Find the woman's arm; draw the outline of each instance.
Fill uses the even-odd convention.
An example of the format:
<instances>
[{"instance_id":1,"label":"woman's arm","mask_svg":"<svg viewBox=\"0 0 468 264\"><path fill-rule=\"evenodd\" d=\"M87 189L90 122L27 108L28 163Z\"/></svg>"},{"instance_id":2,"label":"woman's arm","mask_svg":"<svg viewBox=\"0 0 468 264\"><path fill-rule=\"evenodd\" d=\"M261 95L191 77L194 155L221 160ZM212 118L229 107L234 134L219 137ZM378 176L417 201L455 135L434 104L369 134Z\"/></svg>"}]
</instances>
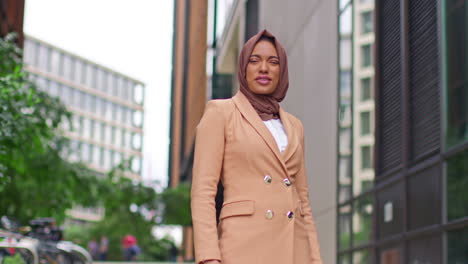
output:
<instances>
[{"instance_id":1,"label":"woman's arm","mask_svg":"<svg viewBox=\"0 0 468 264\"><path fill-rule=\"evenodd\" d=\"M296 186L301 202L301 208L307 228L309 232L309 236L311 256L311 264L321 264L322 262L317 234L313 216L310 204L309 195L309 190L305 165L305 156L304 133L304 129L302 123L298 120L300 125L301 137L301 141L304 152L303 157L301 168L296 177Z\"/></svg>"},{"instance_id":2,"label":"woman's arm","mask_svg":"<svg viewBox=\"0 0 468 264\"><path fill-rule=\"evenodd\" d=\"M224 152L224 145L225 141L224 134L224 117L218 106L219 101L209 101L206 106L204 114L197 128L195 146L191 199L192 219L194 230L194 237L195 255L196 263L202 263L205 261L221 260L221 256L218 241L218 237L216 220L215 197L222 167Z\"/></svg>"}]
</instances>

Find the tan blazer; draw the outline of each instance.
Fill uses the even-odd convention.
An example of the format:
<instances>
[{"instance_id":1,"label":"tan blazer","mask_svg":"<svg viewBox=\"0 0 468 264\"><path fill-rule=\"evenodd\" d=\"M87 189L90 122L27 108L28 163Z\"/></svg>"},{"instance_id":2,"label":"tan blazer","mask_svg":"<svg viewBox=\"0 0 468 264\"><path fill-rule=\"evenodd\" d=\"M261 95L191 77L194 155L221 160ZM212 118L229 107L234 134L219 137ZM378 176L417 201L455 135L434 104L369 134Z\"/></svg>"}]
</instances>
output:
<instances>
[{"instance_id":1,"label":"tan blazer","mask_svg":"<svg viewBox=\"0 0 468 264\"><path fill-rule=\"evenodd\" d=\"M316 231L309 200L309 195L304 160L303 129L302 122L280 108L280 114L288 139L288 147L281 154L274 138L244 95L239 92L232 99L208 101L204 114L197 128L191 197L192 216L194 231L195 255L196 263L213 259L220 260L224 264L322 264ZM215 197L219 179L224 185L224 202L221 212L219 226L216 225L215 212Z\"/></svg>"}]
</instances>

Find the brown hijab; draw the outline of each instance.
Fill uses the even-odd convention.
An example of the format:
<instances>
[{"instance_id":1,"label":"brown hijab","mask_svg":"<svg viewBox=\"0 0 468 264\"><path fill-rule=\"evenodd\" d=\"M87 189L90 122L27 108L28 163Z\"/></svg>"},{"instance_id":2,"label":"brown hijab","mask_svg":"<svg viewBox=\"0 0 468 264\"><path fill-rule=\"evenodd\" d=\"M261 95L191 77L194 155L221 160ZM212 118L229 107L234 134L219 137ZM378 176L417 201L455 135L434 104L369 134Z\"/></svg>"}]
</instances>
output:
<instances>
[{"instance_id":1,"label":"brown hijab","mask_svg":"<svg viewBox=\"0 0 468 264\"><path fill-rule=\"evenodd\" d=\"M238 78L240 85L240 90L247 98L262 120L264 121L272 119L279 119L279 110L280 106L279 103L285 98L289 85L287 58L285 50L276 38L276 37L265 29L256 34L246 42L239 56L238 69ZM255 46L262 36L265 36L273 39L278 54L280 65L280 75L277 88L272 94L266 95L254 94L249 88L246 79L246 68L251 54Z\"/></svg>"}]
</instances>

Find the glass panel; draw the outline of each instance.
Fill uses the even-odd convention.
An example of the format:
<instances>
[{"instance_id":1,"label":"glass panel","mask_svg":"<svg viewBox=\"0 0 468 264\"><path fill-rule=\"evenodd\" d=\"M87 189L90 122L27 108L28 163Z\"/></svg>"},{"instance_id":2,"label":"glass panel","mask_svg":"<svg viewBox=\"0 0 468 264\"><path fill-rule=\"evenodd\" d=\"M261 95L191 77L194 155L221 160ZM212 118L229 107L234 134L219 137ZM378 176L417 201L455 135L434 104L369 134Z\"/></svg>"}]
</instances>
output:
<instances>
[{"instance_id":1,"label":"glass panel","mask_svg":"<svg viewBox=\"0 0 468 264\"><path fill-rule=\"evenodd\" d=\"M142 123L143 119L142 121L142 115L141 111L134 111L133 114L133 124L134 126L141 127Z\"/></svg>"},{"instance_id":2,"label":"glass panel","mask_svg":"<svg viewBox=\"0 0 468 264\"><path fill-rule=\"evenodd\" d=\"M369 44L367 45L363 45L361 48L361 65L363 68L370 67L372 64L372 52L371 45Z\"/></svg>"},{"instance_id":3,"label":"glass panel","mask_svg":"<svg viewBox=\"0 0 468 264\"><path fill-rule=\"evenodd\" d=\"M453 220L464 217L468 216L468 150L466 150L461 153L451 158L447 161L447 214L448 220Z\"/></svg>"},{"instance_id":4,"label":"glass panel","mask_svg":"<svg viewBox=\"0 0 468 264\"><path fill-rule=\"evenodd\" d=\"M360 3L363 4L370 4L374 2L376 0L360 0Z\"/></svg>"},{"instance_id":5,"label":"glass panel","mask_svg":"<svg viewBox=\"0 0 468 264\"><path fill-rule=\"evenodd\" d=\"M446 61L446 96L447 94L446 113L447 126L446 130L447 144L449 147L468 141L468 5L467 1L446 0L446 23L445 27L446 35L446 56L444 56Z\"/></svg>"},{"instance_id":6,"label":"glass panel","mask_svg":"<svg viewBox=\"0 0 468 264\"><path fill-rule=\"evenodd\" d=\"M448 258L447 263L450 264L457 264L468 263L468 256L467 252L468 246L468 227L465 228L448 232L447 239L447 254Z\"/></svg>"},{"instance_id":7,"label":"glass panel","mask_svg":"<svg viewBox=\"0 0 468 264\"><path fill-rule=\"evenodd\" d=\"M134 173L138 173L138 174L140 173L141 165L141 159L139 158L134 158L132 161L132 170Z\"/></svg>"},{"instance_id":8,"label":"glass panel","mask_svg":"<svg viewBox=\"0 0 468 264\"><path fill-rule=\"evenodd\" d=\"M352 264L351 257L351 255L341 255L340 257L339 255L338 262L340 264Z\"/></svg>"},{"instance_id":9,"label":"glass panel","mask_svg":"<svg viewBox=\"0 0 468 264\"><path fill-rule=\"evenodd\" d=\"M24 49L25 63L31 65L35 65L35 58L37 54L36 49L36 44L34 41L27 39L25 39L24 42Z\"/></svg>"},{"instance_id":10,"label":"glass panel","mask_svg":"<svg viewBox=\"0 0 468 264\"><path fill-rule=\"evenodd\" d=\"M339 140L340 148L340 153L350 153L351 151L351 128L349 127L347 128L340 128L340 136Z\"/></svg>"},{"instance_id":11,"label":"glass panel","mask_svg":"<svg viewBox=\"0 0 468 264\"><path fill-rule=\"evenodd\" d=\"M435 235L416 239L409 242L408 251L408 263L412 264L415 263L434 264L439 263L443 263L442 258L442 250L441 235Z\"/></svg>"},{"instance_id":12,"label":"glass panel","mask_svg":"<svg viewBox=\"0 0 468 264\"><path fill-rule=\"evenodd\" d=\"M112 142L112 127L110 125L106 125L105 132L105 143L109 143L110 145Z\"/></svg>"},{"instance_id":13,"label":"glass panel","mask_svg":"<svg viewBox=\"0 0 468 264\"><path fill-rule=\"evenodd\" d=\"M90 120L87 118L83 118L82 123L82 128L83 134L82 134L85 138L89 138L90 136Z\"/></svg>"},{"instance_id":14,"label":"glass panel","mask_svg":"<svg viewBox=\"0 0 468 264\"><path fill-rule=\"evenodd\" d=\"M114 111L113 103L109 101L107 101L106 114L105 118L110 120L112 119L113 109Z\"/></svg>"},{"instance_id":15,"label":"glass panel","mask_svg":"<svg viewBox=\"0 0 468 264\"><path fill-rule=\"evenodd\" d=\"M60 71L61 67L60 62L61 64L61 55L62 55L59 51L53 50L51 52L51 61L50 65L51 69L51 72L56 75L60 75Z\"/></svg>"},{"instance_id":16,"label":"glass panel","mask_svg":"<svg viewBox=\"0 0 468 264\"><path fill-rule=\"evenodd\" d=\"M129 89L133 90L133 94L134 102L138 104L142 104L143 102L143 86L139 84L134 87L134 90L131 83L131 85Z\"/></svg>"},{"instance_id":17,"label":"glass panel","mask_svg":"<svg viewBox=\"0 0 468 264\"><path fill-rule=\"evenodd\" d=\"M442 198L440 174L442 174L439 166L435 166L418 172L408 178L408 221L409 229L415 229L440 223L442 218L441 205Z\"/></svg>"},{"instance_id":18,"label":"glass panel","mask_svg":"<svg viewBox=\"0 0 468 264\"><path fill-rule=\"evenodd\" d=\"M371 131L370 118L370 112L366 111L367 112L361 112L360 117L361 124L360 129L361 135L369 135Z\"/></svg>"},{"instance_id":19,"label":"glass panel","mask_svg":"<svg viewBox=\"0 0 468 264\"><path fill-rule=\"evenodd\" d=\"M41 70L49 71L49 65L50 53L50 49L46 46L40 44L39 47L38 66Z\"/></svg>"},{"instance_id":20,"label":"glass panel","mask_svg":"<svg viewBox=\"0 0 468 264\"><path fill-rule=\"evenodd\" d=\"M361 101L366 101L371 99L371 78L363 78L365 79L361 79Z\"/></svg>"},{"instance_id":21,"label":"glass panel","mask_svg":"<svg viewBox=\"0 0 468 264\"><path fill-rule=\"evenodd\" d=\"M371 169L372 167L372 162L371 147L369 146L362 146L361 149L361 169Z\"/></svg>"},{"instance_id":22,"label":"glass panel","mask_svg":"<svg viewBox=\"0 0 468 264\"><path fill-rule=\"evenodd\" d=\"M344 100L342 98L340 103L341 103L339 115L340 126L342 127L346 127L351 126L352 118L351 112L351 108L349 100Z\"/></svg>"},{"instance_id":23,"label":"glass panel","mask_svg":"<svg viewBox=\"0 0 468 264\"><path fill-rule=\"evenodd\" d=\"M347 7L340 16L339 21L339 31L340 35L350 35L352 32L352 21L353 23L352 16L352 10L353 10L352 6Z\"/></svg>"},{"instance_id":24,"label":"glass panel","mask_svg":"<svg viewBox=\"0 0 468 264\"><path fill-rule=\"evenodd\" d=\"M122 159L122 154L119 152L114 152L113 159L113 165L114 167L119 165Z\"/></svg>"},{"instance_id":25,"label":"glass panel","mask_svg":"<svg viewBox=\"0 0 468 264\"><path fill-rule=\"evenodd\" d=\"M353 264L367 264L371 263L370 250L362 250L353 253Z\"/></svg>"},{"instance_id":26,"label":"glass panel","mask_svg":"<svg viewBox=\"0 0 468 264\"><path fill-rule=\"evenodd\" d=\"M89 162L90 158L90 153L89 153L90 151L89 144L85 143L82 143L81 148L81 161L84 162Z\"/></svg>"},{"instance_id":27,"label":"glass panel","mask_svg":"<svg viewBox=\"0 0 468 264\"><path fill-rule=\"evenodd\" d=\"M402 263L401 260L401 256L400 249L398 248L391 248L393 249L389 249L383 250L380 256L380 263L383 264L398 264Z\"/></svg>"},{"instance_id":28,"label":"glass panel","mask_svg":"<svg viewBox=\"0 0 468 264\"><path fill-rule=\"evenodd\" d=\"M359 246L368 243L372 240L372 233L373 205L373 196L369 195L354 201L353 224L353 246ZM368 263L366 262L354 262L357 263Z\"/></svg>"},{"instance_id":29,"label":"glass panel","mask_svg":"<svg viewBox=\"0 0 468 264\"><path fill-rule=\"evenodd\" d=\"M59 87L58 83L57 83L54 81L50 81L49 86L48 84L49 88L49 94L56 97L57 96L59 95ZM46 82L49 82L47 79Z\"/></svg>"},{"instance_id":30,"label":"glass panel","mask_svg":"<svg viewBox=\"0 0 468 264\"><path fill-rule=\"evenodd\" d=\"M90 88L95 88L95 67L91 65L86 65L86 75L85 77L86 81L86 85Z\"/></svg>"},{"instance_id":31,"label":"glass panel","mask_svg":"<svg viewBox=\"0 0 468 264\"><path fill-rule=\"evenodd\" d=\"M63 76L67 79L72 79L73 67L73 61L71 57L67 55L64 54L63 59Z\"/></svg>"},{"instance_id":32,"label":"glass panel","mask_svg":"<svg viewBox=\"0 0 468 264\"><path fill-rule=\"evenodd\" d=\"M133 135L132 142L133 140L132 144L134 149L136 150L140 150L141 148L141 139L142 139L140 134L138 134L134 133Z\"/></svg>"},{"instance_id":33,"label":"glass panel","mask_svg":"<svg viewBox=\"0 0 468 264\"><path fill-rule=\"evenodd\" d=\"M341 39L340 44L340 68L343 69L351 69L352 65L352 43L351 39Z\"/></svg>"},{"instance_id":34,"label":"glass panel","mask_svg":"<svg viewBox=\"0 0 468 264\"><path fill-rule=\"evenodd\" d=\"M79 60L78 59L75 63L75 67L74 69L75 73L74 74L74 81L80 84L84 83L83 82L83 63Z\"/></svg>"},{"instance_id":35,"label":"glass panel","mask_svg":"<svg viewBox=\"0 0 468 264\"><path fill-rule=\"evenodd\" d=\"M339 250L343 250L349 248L351 245L351 207L352 206L349 205L339 208L338 223L338 238Z\"/></svg>"},{"instance_id":36,"label":"glass panel","mask_svg":"<svg viewBox=\"0 0 468 264\"><path fill-rule=\"evenodd\" d=\"M361 14L361 24L362 22L361 28L361 32L364 34L369 33L373 31L373 12L371 11L366 11Z\"/></svg>"},{"instance_id":37,"label":"glass panel","mask_svg":"<svg viewBox=\"0 0 468 264\"><path fill-rule=\"evenodd\" d=\"M377 226L378 230L377 233L380 239L384 239L385 238L402 232L403 228L403 202L404 192L403 183L399 182L382 190L378 191L377 195L378 211L378 220Z\"/></svg>"},{"instance_id":38,"label":"glass panel","mask_svg":"<svg viewBox=\"0 0 468 264\"><path fill-rule=\"evenodd\" d=\"M352 77L351 71L347 71L343 70L344 71L340 71L340 95L343 96L351 96Z\"/></svg>"},{"instance_id":39,"label":"glass panel","mask_svg":"<svg viewBox=\"0 0 468 264\"><path fill-rule=\"evenodd\" d=\"M99 166L100 162L100 157L101 153L100 155L101 150L98 146L94 145L93 148L93 159L92 163L97 166Z\"/></svg>"}]
</instances>

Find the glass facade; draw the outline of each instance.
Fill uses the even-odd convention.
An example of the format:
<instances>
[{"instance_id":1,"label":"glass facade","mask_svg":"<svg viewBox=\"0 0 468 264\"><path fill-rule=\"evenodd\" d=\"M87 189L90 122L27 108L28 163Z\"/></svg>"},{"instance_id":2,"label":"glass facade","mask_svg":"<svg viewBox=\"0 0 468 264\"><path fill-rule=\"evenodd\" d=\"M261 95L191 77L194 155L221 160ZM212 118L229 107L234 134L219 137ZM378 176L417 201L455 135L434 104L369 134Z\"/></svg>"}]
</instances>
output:
<instances>
[{"instance_id":1,"label":"glass facade","mask_svg":"<svg viewBox=\"0 0 468 264\"><path fill-rule=\"evenodd\" d=\"M144 88L142 84L127 77L111 71L27 36L25 40L25 63L31 67L31 78L36 81L40 89L54 96L59 97L62 101L74 114L70 137L76 142L76 152L71 157L77 159L103 171L108 170L120 163L123 158L127 159L134 156L131 167L134 174L141 175L142 161L141 157L142 149L142 139Z\"/></svg>"}]
</instances>

